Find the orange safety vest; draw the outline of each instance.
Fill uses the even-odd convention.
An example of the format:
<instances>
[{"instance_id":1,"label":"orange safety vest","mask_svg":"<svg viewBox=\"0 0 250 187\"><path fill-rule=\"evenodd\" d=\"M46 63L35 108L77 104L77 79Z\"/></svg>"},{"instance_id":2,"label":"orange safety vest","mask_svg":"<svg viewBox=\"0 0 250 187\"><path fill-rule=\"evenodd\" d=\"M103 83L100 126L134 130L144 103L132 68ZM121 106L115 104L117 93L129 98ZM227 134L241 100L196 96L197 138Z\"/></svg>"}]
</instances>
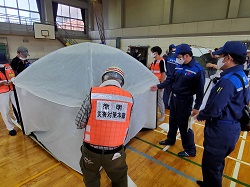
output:
<instances>
[{"instance_id":1,"label":"orange safety vest","mask_svg":"<svg viewBox=\"0 0 250 187\"><path fill-rule=\"evenodd\" d=\"M5 81L7 80L9 82L11 78L15 77L15 74L13 70L9 64L5 64L4 66L5 70L5 75L4 73L0 71L0 81ZM4 85L0 86L0 94L3 93L7 92L11 90L13 90L13 83L11 83L11 84L7 86L8 85Z\"/></svg>"},{"instance_id":2,"label":"orange safety vest","mask_svg":"<svg viewBox=\"0 0 250 187\"><path fill-rule=\"evenodd\" d=\"M161 75L160 68L160 62L161 60L165 61L163 60L165 59L161 58L157 60L156 60L155 64L153 61L151 64L150 68L151 72L155 74L160 81L161 81L162 73Z\"/></svg>"},{"instance_id":3,"label":"orange safety vest","mask_svg":"<svg viewBox=\"0 0 250 187\"><path fill-rule=\"evenodd\" d=\"M131 110L133 103L133 99L132 95L128 92L122 89L112 85L108 86L100 87L92 87L91 92L91 110L87 125L86 126L84 134L84 142L94 145L113 147L122 145L126 137L130 121Z\"/></svg>"}]
</instances>

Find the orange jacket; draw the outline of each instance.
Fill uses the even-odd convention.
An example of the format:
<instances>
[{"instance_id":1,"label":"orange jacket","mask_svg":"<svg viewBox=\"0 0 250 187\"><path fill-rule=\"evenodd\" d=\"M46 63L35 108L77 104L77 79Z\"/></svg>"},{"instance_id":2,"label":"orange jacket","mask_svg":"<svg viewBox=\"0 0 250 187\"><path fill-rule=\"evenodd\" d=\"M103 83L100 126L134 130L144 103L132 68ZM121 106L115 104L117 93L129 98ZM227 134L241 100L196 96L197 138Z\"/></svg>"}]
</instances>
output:
<instances>
[{"instance_id":1,"label":"orange jacket","mask_svg":"<svg viewBox=\"0 0 250 187\"><path fill-rule=\"evenodd\" d=\"M126 137L130 121L130 116L133 103L133 99L130 93L115 86L109 85L111 86L97 87L92 87L91 92L91 110L87 125L84 134L84 141L93 145L106 146L112 147L119 146L123 144Z\"/></svg>"},{"instance_id":2,"label":"orange jacket","mask_svg":"<svg viewBox=\"0 0 250 187\"><path fill-rule=\"evenodd\" d=\"M15 74L13 70L9 64L5 64L4 66L5 70L5 74L0 71L0 81L5 81L7 80L9 82L11 78L15 77ZM13 90L13 83L10 83L10 85L4 85L0 86L0 94L3 93L7 92L11 90Z\"/></svg>"},{"instance_id":3,"label":"orange jacket","mask_svg":"<svg viewBox=\"0 0 250 187\"><path fill-rule=\"evenodd\" d=\"M156 60L155 64L154 62L151 63L150 68L151 72L155 74L160 81L161 81L162 73L161 75L160 66L160 62L161 60L165 61L163 60L165 59L161 58L157 60Z\"/></svg>"}]
</instances>

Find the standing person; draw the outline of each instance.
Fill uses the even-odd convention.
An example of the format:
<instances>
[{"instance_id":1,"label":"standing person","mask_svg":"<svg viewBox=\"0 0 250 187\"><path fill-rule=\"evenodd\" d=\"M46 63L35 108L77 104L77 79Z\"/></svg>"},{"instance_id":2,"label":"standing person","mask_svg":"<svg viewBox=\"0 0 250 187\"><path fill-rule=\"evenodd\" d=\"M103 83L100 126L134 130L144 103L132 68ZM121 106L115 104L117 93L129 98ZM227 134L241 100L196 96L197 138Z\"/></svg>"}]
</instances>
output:
<instances>
[{"instance_id":1,"label":"standing person","mask_svg":"<svg viewBox=\"0 0 250 187\"><path fill-rule=\"evenodd\" d=\"M20 46L19 48L18 46L17 52L17 56L12 60L10 64L13 70L15 71L16 75L17 75L23 71L30 63L28 62L27 57L29 56L28 49L26 47Z\"/></svg>"},{"instance_id":2,"label":"standing person","mask_svg":"<svg viewBox=\"0 0 250 187\"><path fill-rule=\"evenodd\" d=\"M192 50L188 44L181 44L176 47L175 57L177 55L177 61L179 64L175 69L174 73L169 80L168 78L162 83L151 87L151 91L164 88L168 85L172 85L172 94L170 102L170 110L169 131L166 139L158 143L161 145L174 145L176 141L176 134L179 127L181 136L182 144L184 151L179 152L178 155L184 157L192 156L191 157L196 156L196 148L194 142L194 134L192 130L188 126L188 122L190 115L193 116L197 115L200 107L202 103L204 90L205 76L205 72L198 62L196 62L193 56ZM192 110L193 102L193 97L196 93L196 98L194 107Z\"/></svg>"},{"instance_id":3,"label":"standing person","mask_svg":"<svg viewBox=\"0 0 250 187\"><path fill-rule=\"evenodd\" d=\"M165 54L162 56L165 61L166 63L167 61L167 59L169 52L170 51L166 50Z\"/></svg>"},{"instance_id":4,"label":"standing person","mask_svg":"<svg viewBox=\"0 0 250 187\"><path fill-rule=\"evenodd\" d=\"M27 59L28 55L29 57L28 49L26 47L20 46L19 46L17 50L17 56L13 59L12 60L10 64L16 75L17 75L22 72L25 68L27 68L30 64ZM12 104L13 111L15 116L17 120L17 122L20 122L20 116L17 111L15 107Z\"/></svg>"},{"instance_id":5,"label":"standing person","mask_svg":"<svg viewBox=\"0 0 250 187\"><path fill-rule=\"evenodd\" d=\"M130 120L131 111L133 104L133 98L131 94L121 88L124 84L124 74L120 68L116 67L111 67L106 70L102 76L103 83L98 87L92 87L89 97L87 96L76 118L76 124L78 128L85 128L84 135L84 142L81 148L82 154L80 162L81 169L84 177L84 182L87 187L100 187L100 177L99 168L102 166L111 180L113 186L127 187L127 171L126 156L123 144L128 131Z\"/></svg>"},{"instance_id":6,"label":"standing person","mask_svg":"<svg viewBox=\"0 0 250 187\"><path fill-rule=\"evenodd\" d=\"M11 81L11 79L15 77L15 74L6 58L5 54L1 53L0 54L0 110L2 117L3 120L9 132L9 135L14 136L16 135L16 131L14 128L14 126L11 120L10 113L10 101L16 108L16 106L13 89L13 84Z\"/></svg>"},{"instance_id":7,"label":"standing person","mask_svg":"<svg viewBox=\"0 0 250 187\"><path fill-rule=\"evenodd\" d=\"M246 59L244 65L244 71L247 77L248 77L248 76L250 69L250 52L247 52Z\"/></svg>"},{"instance_id":8,"label":"standing person","mask_svg":"<svg viewBox=\"0 0 250 187\"><path fill-rule=\"evenodd\" d=\"M128 48L126 53L130 55L131 56L132 56L131 51L131 50L132 49Z\"/></svg>"},{"instance_id":9,"label":"standing person","mask_svg":"<svg viewBox=\"0 0 250 187\"><path fill-rule=\"evenodd\" d=\"M248 80L243 70L243 66L246 56L246 47L241 42L237 42L226 42L220 50L213 52L213 55L219 55L219 59L217 65L219 69L223 70L220 79L212 89L209 96L208 100L204 109L200 111L197 120L200 121L206 120L204 132L204 149L202 161L202 165L203 181L197 181L197 185L204 187L222 187L222 175L225 163L225 159L234 149L240 134L241 129L238 119L240 119L242 115L242 110L245 104L245 101L249 102L249 97ZM242 82L244 82L245 90L245 96L244 98L243 86Z\"/></svg>"},{"instance_id":10,"label":"standing person","mask_svg":"<svg viewBox=\"0 0 250 187\"><path fill-rule=\"evenodd\" d=\"M176 61L176 57L174 56L176 48L174 44L172 44L169 46L169 50L168 57L165 61L166 65L167 72L166 73L167 76L165 77L170 79L170 78L173 74L175 70L175 69L178 64ZM169 101L170 95L172 91L171 85L167 85L164 89L163 99L164 101L165 109L170 109L169 103L171 102Z\"/></svg>"},{"instance_id":11,"label":"standing person","mask_svg":"<svg viewBox=\"0 0 250 187\"><path fill-rule=\"evenodd\" d=\"M141 56L141 54L138 49L135 49L135 52L133 53L133 57L139 61Z\"/></svg>"},{"instance_id":12,"label":"standing person","mask_svg":"<svg viewBox=\"0 0 250 187\"><path fill-rule=\"evenodd\" d=\"M152 54L150 55L154 58L154 62L151 63L150 68L150 69L155 76L157 77L161 84L166 78L166 70L165 63L164 59L160 56L162 52L162 49L158 46L154 46L151 50ZM163 89L159 89L161 90L158 90L158 104L160 111L161 115L159 119L158 117L158 121L164 121L165 117L165 108L163 100Z\"/></svg>"}]
</instances>

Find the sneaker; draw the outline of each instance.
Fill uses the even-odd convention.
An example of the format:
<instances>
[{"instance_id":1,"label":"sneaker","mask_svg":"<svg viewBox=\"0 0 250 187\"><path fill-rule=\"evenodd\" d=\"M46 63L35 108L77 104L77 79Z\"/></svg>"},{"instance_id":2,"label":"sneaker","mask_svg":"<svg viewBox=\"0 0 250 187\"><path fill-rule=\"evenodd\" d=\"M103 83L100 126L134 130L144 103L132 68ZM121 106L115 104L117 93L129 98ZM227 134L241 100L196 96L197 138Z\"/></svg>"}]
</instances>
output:
<instances>
[{"instance_id":1,"label":"sneaker","mask_svg":"<svg viewBox=\"0 0 250 187\"><path fill-rule=\"evenodd\" d=\"M161 115L160 119L159 117L158 120L160 122L164 121L165 117L165 115Z\"/></svg>"},{"instance_id":2,"label":"sneaker","mask_svg":"<svg viewBox=\"0 0 250 187\"><path fill-rule=\"evenodd\" d=\"M174 143L170 143L168 139L162 141L160 141L159 144L162 145L174 145Z\"/></svg>"},{"instance_id":3,"label":"sneaker","mask_svg":"<svg viewBox=\"0 0 250 187\"><path fill-rule=\"evenodd\" d=\"M9 131L9 135L14 136L18 133L15 132L17 131L13 129L14 130Z\"/></svg>"},{"instance_id":4,"label":"sneaker","mask_svg":"<svg viewBox=\"0 0 250 187\"><path fill-rule=\"evenodd\" d=\"M187 153L186 151L181 151L183 152L179 152L178 155L178 156L183 157L195 157L197 155L192 155Z\"/></svg>"},{"instance_id":5,"label":"sneaker","mask_svg":"<svg viewBox=\"0 0 250 187\"><path fill-rule=\"evenodd\" d=\"M197 180L196 182L200 187L204 187L204 182L202 181Z\"/></svg>"}]
</instances>

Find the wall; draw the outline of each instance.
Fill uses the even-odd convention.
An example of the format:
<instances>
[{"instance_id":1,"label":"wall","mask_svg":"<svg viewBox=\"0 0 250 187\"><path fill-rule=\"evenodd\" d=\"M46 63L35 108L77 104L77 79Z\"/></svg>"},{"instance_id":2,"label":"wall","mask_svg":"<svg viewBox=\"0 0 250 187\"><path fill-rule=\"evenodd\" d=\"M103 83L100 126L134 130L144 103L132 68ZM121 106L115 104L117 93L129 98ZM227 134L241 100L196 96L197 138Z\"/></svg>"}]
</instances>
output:
<instances>
[{"instance_id":1,"label":"wall","mask_svg":"<svg viewBox=\"0 0 250 187\"><path fill-rule=\"evenodd\" d=\"M153 1L149 0L117 0L117 4L115 0L103 0L103 10L105 30L106 44L115 47L115 40L117 37L121 37L121 50L126 51L129 46L147 46L151 47L155 45L159 45L165 51L171 43L178 44L183 43L187 43L191 45L195 45L212 49L223 45L226 41L230 40L249 41L250 27L250 11L248 10L250 6L250 0L209 0L157 0ZM99 43L99 33L96 27L92 25L93 30L89 33L91 39L95 42ZM120 15L118 9L123 10Z\"/></svg>"},{"instance_id":2,"label":"wall","mask_svg":"<svg viewBox=\"0 0 250 187\"><path fill-rule=\"evenodd\" d=\"M111 29L115 29L120 27L121 26L120 23L120 19L119 21L120 16L117 16L118 12L117 14L118 9L117 11L119 4L118 5L117 0L107 0L108 2L103 5L103 11L108 13L103 15L105 16L104 18L105 22L104 23L104 28L106 29L110 28Z\"/></svg>"},{"instance_id":3,"label":"wall","mask_svg":"<svg viewBox=\"0 0 250 187\"><path fill-rule=\"evenodd\" d=\"M42 57L49 53L61 48L64 47L58 40L37 39L33 38L35 37L27 36L22 36L14 35L16 36L10 35L1 35L0 42L2 41L4 43L7 41L10 57L10 59L13 59L16 55L17 54L16 51L19 46L24 46L28 48L30 56L28 57L31 59L37 59Z\"/></svg>"},{"instance_id":4,"label":"wall","mask_svg":"<svg viewBox=\"0 0 250 187\"><path fill-rule=\"evenodd\" d=\"M245 17L250 17L250 10L249 12L250 5L250 1L248 0L241 0L240 7L239 5L238 17L242 17L240 18Z\"/></svg>"},{"instance_id":5,"label":"wall","mask_svg":"<svg viewBox=\"0 0 250 187\"><path fill-rule=\"evenodd\" d=\"M125 13L124 11L125 21L125 27L137 27L155 25L160 25L164 24L163 20L165 15L169 14L169 12L165 11L164 10L164 4L165 0L156 0L152 1L146 0L126 0L124 1L124 5Z\"/></svg>"},{"instance_id":6,"label":"wall","mask_svg":"<svg viewBox=\"0 0 250 187\"><path fill-rule=\"evenodd\" d=\"M178 23L191 22L198 21L215 20L227 19L227 14L229 3L230 0L201 0L174 0L173 11L173 16L172 23Z\"/></svg>"},{"instance_id":7,"label":"wall","mask_svg":"<svg viewBox=\"0 0 250 187\"><path fill-rule=\"evenodd\" d=\"M169 38L165 37L159 38L153 38L149 37L149 38L122 39L121 42L121 47L120 49L125 52L127 51L129 45L130 46L147 46L149 47L148 54L148 60L147 64L149 65L153 59L150 55L150 48L154 46L159 46L161 47L163 52L162 55L167 50L170 44L174 44L177 45L183 43L187 43L193 46L202 47L210 49L212 49L220 47L227 41L250 41L250 34L246 34L248 35L232 35L210 36L201 36L195 37L197 36L183 37L173 37ZM115 39L109 39L111 40L107 40L107 45L114 47L116 46L116 42ZM93 42L100 43L100 41L98 40L93 40Z\"/></svg>"},{"instance_id":8,"label":"wall","mask_svg":"<svg viewBox=\"0 0 250 187\"><path fill-rule=\"evenodd\" d=\"M105 30L106 39L113 39L117 37L122 37L123 39L128 38L146 38L153 37L151 38L164 37L177 37L200 36L208 36L231 35L235 35L250 34L250 25L246 23L250 23L250 18L236 18L234 19L226 19L222 20L204 21L187 23L173 24L153 26L126 28L115 29ZM99 31L93 31L90 33L90 37L95 40L99 38Z\"/></svg>"}]
</instances>

